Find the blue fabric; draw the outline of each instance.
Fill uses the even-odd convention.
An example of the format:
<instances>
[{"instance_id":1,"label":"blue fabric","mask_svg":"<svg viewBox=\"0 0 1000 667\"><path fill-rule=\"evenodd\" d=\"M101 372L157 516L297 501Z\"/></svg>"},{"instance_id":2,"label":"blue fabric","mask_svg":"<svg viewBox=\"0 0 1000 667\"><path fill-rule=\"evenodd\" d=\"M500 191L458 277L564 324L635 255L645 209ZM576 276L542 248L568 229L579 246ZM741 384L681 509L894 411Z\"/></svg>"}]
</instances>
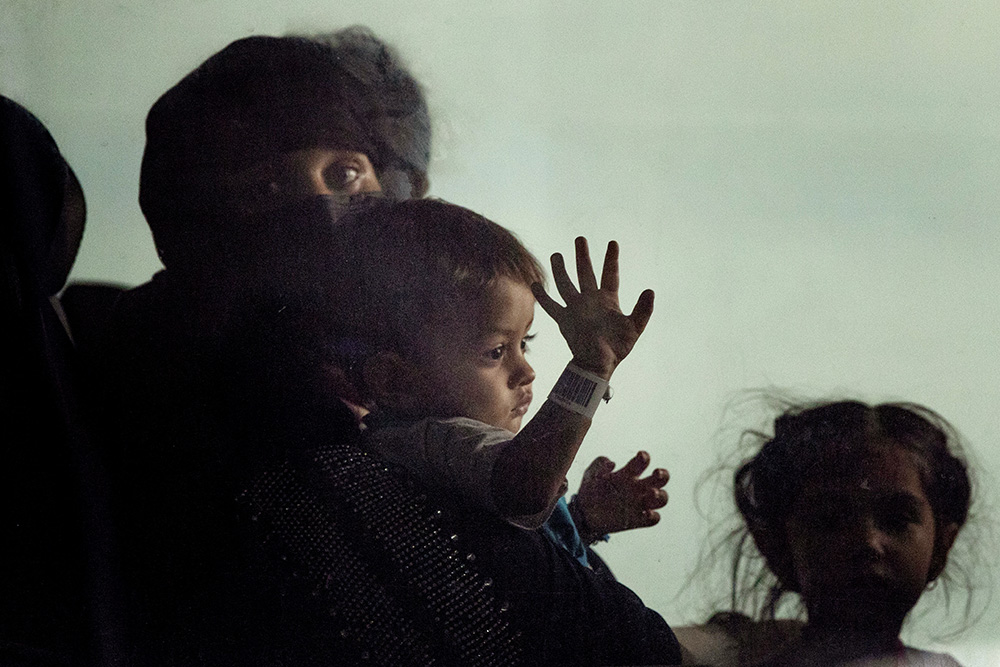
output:
<instances>
[{"instance_id":1,"label":"blue fabric","mask_svg":"<svg viewBox=\"0 0 1000 667\"><path fill-rule=\"evenodd\" d=\"M541 528L542 532L554 543L562 547L579 562L586 567L590 567L587 557L586 549L581 539L576 526L570 514L566 498L560 498L557 502L550 517Z\"/></svg>"}]
</instances>

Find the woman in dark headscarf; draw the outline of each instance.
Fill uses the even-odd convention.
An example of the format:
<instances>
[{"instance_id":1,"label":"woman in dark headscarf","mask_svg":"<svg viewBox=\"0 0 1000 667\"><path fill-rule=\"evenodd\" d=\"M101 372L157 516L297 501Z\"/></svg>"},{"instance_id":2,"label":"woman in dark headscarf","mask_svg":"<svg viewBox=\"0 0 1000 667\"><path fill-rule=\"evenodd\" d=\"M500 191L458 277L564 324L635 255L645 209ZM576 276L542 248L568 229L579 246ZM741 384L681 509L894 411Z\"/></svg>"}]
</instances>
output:
<instances>
[{"instance_id":1,"label":"woman in dark headscarf","mask_svg":"<svg viewBox=\"0 0 1000 667\"><path fill-rule=\"evenodd\" d=\"M77 662L92 656L90 623L98 619L109 638L115 631L103 616L106 608L94 589L98 536L101 506L99 477L92 461L87 431L78 402L70 342L54 295L62 289L75 257L83 232L85 208L81 186L44 125L22 106L5 97L0 97L0 303L4 320L0 332L0 423L4 432L0 472L0 661L4 664L50 664L54 661Z\"/></svg>"},{"instance_id":2,"label":"woman in dark headscarf","mask_svg":"<svg viewBox=\"0 0 1000 667\"><path fill-rule=\"evenodd\" d=\"M354 416L340 403L333 383L308 353L337 320L332 244L344 205L354 196L417 197L426 192L430 129L421 90L388 48L363 29L319 37L250 37L233 43L203 63L156 102L148 117L139 198L166 270L119 299L97 354L114 431L128 572L136 596L135 633L144 664L351 664L368 659L377 664L584 664L622 658L616 647L626 646L655 663L677 652L668 628L628 590L555 552L545 537L527 530L510 538L517 552L500 559L495 542L502 528L468 524L422 488L391 473L361 448ZM559 611L559 620L533 644L518 633L531 615L515 618L495 596L493 578L538 595ZM630 628L602 644L604 654L587 648L611 633L607 628ZM523 580L525 569L537 575L538 585Z\"/></svg>"},{"instance_id":3,"label":"woman in dark headscarf","mask_svg":"<svg viewBox=\"0 0 1000 667\"><path fill-rule=\"evenodd\" d=\"M155 103L146 119L147 139L140 180L140 203L165 266L150 282L119 294L106 315L75 308L70 321L84 336L89 369L98 382L121 531L126 580L133 593L132 631L141 664L256 664L283 650L281 600L265 577L267 566L245 548L237 498L248 474L268 446L281 451L294 445L292 431L303 413L330 395L310 387L284 363L294 357L288 347L275 345L274 330L292 331L291 320L319 283L340 206L350 197L374 192L397 199L425 193L431 129L422 92L392 50L363 28L314 37L250 37L233 42L183 78ZM355 429L354 419L334 401L318 411L314 434L335 440ZM69 302L85 303L86 286L68 294Z\"/></svg>"}]
</instances>

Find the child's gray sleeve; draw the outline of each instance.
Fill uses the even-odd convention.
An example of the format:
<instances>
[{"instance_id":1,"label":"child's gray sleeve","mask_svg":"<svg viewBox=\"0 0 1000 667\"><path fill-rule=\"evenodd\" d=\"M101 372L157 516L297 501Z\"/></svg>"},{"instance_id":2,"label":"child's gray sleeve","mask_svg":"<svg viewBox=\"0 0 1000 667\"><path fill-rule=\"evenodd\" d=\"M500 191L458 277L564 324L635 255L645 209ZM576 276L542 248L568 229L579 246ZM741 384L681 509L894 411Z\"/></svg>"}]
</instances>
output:
<instances>
[{"instance_id":1,"label":"child's gray sleeve","mask_svg":"<svg viewBox=\"0 0 1000 667\"><path fill-rule=\"evenodd\" d=\"M466 501L494 515L500 515L492 494L492 474L497 458L515 434L469 418L459 417L440 420L427 419L406 427L382 428L371 434L369 440L371 452L387 461L399 465L428 485L452 490ZM543 513L530 517L502 517L517 526L532 529L539 527L551 512L550 508Z\"/></svg>"}]
</instances>

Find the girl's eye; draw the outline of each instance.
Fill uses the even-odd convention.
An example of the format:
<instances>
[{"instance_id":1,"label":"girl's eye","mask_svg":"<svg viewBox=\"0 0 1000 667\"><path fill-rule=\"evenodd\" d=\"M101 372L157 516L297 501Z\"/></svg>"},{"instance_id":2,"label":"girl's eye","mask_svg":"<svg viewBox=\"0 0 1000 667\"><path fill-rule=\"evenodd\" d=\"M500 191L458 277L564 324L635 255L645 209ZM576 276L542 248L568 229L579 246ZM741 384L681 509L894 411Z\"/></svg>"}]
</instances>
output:
<instances>
[{"instance_id":1,"label":"girl's eye","mask_svg":"<svg viewBox=\"0 0 1000 667\"><path fill-rule=\"evenodd\" d=\"M491 349L487 354L488 358L495 361L502 359L504 352L504 346L500 345L495 348Z\"/></svg>"},{"instance_id":2,"label":"girl's eye","mask_svg":"<svg viewBox=\"0 0 1000 667\"><path fill-rule=\"evenodd\" d=\"M921 520L919 514L904 508L894 508L885 510L876 516L876 521L880 528L889 533L902 533L912 524L919 524Z\"/></svg>"},{"instance_id":3,"label":"girl's eye","mask_svg":"<svg viewBox=\"0 0 1000 667\"><path fill-rule=\"evenodd\" d=\"M879 527L887 533L901 533L905 531L910 523L909 518L899 515L889 516L881 517L878 523Z\"/></svg>"},{"instance_id":4,"label":"girl's eye","mask_svg":"<svg viewBox=\"0 0 1000 667\"><path fill-rule=\"evenodd\" d=\"M529 348L529 343L535 338L535 334L526 335L521 341L520 347L523 352L527 352Z\"/></svg>"},{"instance_id":5,"label":"girl's eye","mask_svg":"<svg viewBox=\"0 0 1000 667\"><path fill-rule=\"evenodd\" d=\"M829 533L838 531L843 525L844 521L843 513L834 508L817 508L812 514L811 518L818 530Z\"/></svg>"}]
</instances>

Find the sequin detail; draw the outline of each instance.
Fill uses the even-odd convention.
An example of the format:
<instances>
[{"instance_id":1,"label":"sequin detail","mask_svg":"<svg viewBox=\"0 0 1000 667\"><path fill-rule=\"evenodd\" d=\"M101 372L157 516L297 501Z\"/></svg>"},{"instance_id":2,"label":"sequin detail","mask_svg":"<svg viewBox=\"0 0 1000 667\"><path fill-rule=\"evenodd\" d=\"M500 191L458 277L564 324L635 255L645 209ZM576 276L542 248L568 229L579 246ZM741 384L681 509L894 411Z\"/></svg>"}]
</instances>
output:
<instances>
[{"instance_id":1,"label":"sequin detail","mask_svg":"<svg viewBox=\"0 0 1000 667\"><path fill-rule=\"evenodd\" d=\"M458 550L459 537L442 525L445 518L441 510L432 506L418 485L401 473L386 471L384 464L354 444L339 443L293 454L290 458L261 472L240 499L258 519L252 526L275 553L290 559L290 564L313 586L314 594L324 599L332 615L342 626L341 639L356 646L357 655L374 664L436 665L454 662L475 667L498 667L520 663L521 643L502 613L506 606L493 597L492 581L473 569L474 555ZM375 553L383 559L387 574L363 555ZM422 619L413 618L414 600L421 609ZM426 619L435 619L433 632L425 632Z\"/></svg>"}]
</instances>

